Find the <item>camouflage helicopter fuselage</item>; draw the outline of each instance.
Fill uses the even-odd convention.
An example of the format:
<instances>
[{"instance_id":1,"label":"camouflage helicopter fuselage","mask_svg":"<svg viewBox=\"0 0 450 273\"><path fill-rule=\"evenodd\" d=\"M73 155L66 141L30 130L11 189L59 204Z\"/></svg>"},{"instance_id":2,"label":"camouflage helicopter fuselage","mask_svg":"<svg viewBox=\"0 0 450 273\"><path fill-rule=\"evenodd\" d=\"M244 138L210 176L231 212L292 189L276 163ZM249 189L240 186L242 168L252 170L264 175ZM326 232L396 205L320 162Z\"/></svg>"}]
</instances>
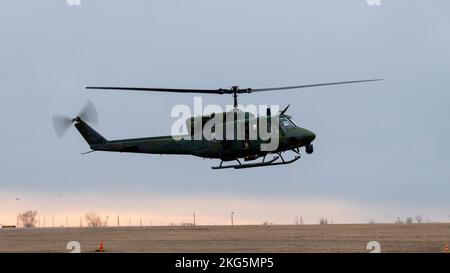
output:
<instances>
[{"instance_id":1,"label":"camouflage helicopter fuselage","mask_svg":"<svg viewBox=\"0 0 450 273\"><path fill-rule=\"evenodd\" d=\"M192 134L174 137L172 135L131 139L107 140L80 118L74 119L75 126L90 146L93 151L105 151L127 153L163 154L178 155L191 155L204 158L219 159L226 161L236 160L240 158L247 160L253 160L271 153L279 153L290 150L297 150L302 147L306 147L307 154L313 153L312 142L315 138L315 134L309 130L296 126L287 115L276 116L279 120L279 128L277 128L278 138L278 144L276 149L268 151L261 150L261 145L269 142L258 137L256 139L208 140L203 137L199 139L195 139Z\"/></svg>"}]
</instances>

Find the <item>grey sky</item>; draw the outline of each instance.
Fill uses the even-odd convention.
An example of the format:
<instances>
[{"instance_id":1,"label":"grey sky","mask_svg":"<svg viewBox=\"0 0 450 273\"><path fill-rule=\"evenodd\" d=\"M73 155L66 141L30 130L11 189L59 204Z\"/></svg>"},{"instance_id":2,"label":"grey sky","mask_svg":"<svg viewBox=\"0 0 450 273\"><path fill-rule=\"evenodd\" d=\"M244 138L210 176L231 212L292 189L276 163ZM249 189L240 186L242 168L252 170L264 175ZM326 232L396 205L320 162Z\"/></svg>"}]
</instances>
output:
<instances>
[{"instance_id":1,"label":"grey sky","mask_svg":"<svg viewBox=\"0 0 450 273\"><path fill-rule=\"evenodd\" d=\"M273 197L297 199L314 197L343 199L363 203L445 210L450 207L450 131L449 120L450 22L448 1L386 0L381 7L369 7L364 0L338 1L300 1L232 0L156 1L82 0L81 7L69 7L64 0L42 1L2 1L0 12L0 114L2 118L0 165L0 190L19 192L39 191L50 192L136 192L153 194L204 194L258 198ZM359 79L384 78L383 82L239 96L241 103L292 105L289 111L297 124L316 132L315 153L289 166L233 171L213 171L209 167L218 163L193 157L99 153L81 156L89 148L74 129L61 141L55 135L50 122L53 113L76 114L88 98L96 104L100 117L99 132L109 139L169 134L172 121L170 110L176 104L193 105L193 95L110 92L85 92L82 87L90 85L123 85L192 88L220 88L238 84L243 87L259 87ZM204 96L205 103L230 104L233 98L225 96Z\"/></svg>"}]
</instances>

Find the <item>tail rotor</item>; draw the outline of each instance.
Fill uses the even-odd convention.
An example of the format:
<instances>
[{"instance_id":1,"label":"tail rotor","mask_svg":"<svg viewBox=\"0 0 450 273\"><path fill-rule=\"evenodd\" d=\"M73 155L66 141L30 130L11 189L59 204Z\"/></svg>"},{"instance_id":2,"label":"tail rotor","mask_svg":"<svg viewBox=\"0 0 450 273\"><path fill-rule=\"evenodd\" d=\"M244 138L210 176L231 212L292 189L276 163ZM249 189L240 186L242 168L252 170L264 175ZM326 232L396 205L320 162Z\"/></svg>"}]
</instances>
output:
<instances>
[{"instance_id":1,"label":"tail rotor","mask_svg":"<svg viewBox=\"0 0 450 273\"><path fill-rule=\"evenodd\" d=\"M73 123L77 121L77 119L81 119L86 122L97 124L98 120L98 116L96 108L94 104L90 101L88 101L77 116L73 118L63 115L53 115L52 119L53 127L57 136L61 138L64 136Z\"/></svg>"}]
</instances>

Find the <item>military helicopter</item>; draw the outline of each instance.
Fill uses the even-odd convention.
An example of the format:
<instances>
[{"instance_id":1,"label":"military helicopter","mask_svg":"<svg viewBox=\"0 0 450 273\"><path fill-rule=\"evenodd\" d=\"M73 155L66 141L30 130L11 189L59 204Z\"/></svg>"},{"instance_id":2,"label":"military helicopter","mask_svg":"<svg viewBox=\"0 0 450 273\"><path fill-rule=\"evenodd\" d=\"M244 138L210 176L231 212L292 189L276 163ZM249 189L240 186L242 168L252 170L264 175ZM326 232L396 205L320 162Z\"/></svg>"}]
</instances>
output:
<instances>
[{"instance_id":1,"label":"military helicopter","mask_svg":"<svg viewBox=\"0 0 450 273\"><path fill-rule=\"evenodd\" d=\"M189 134L176 139L172 135L140 138L113 140L108 140L87 124L89 123L97 123L98 118L96 109L92 103L88 102L81 112L74 118L63 116L53 116L53 124L57 135L61 137L68 129L73 124L89 145L92 150L88 152L101 151L134 153L182 155L190 155L204 158L221 160L220 165L211 167L213 169L226 169L231 168L238 169L271 166L291 164L301 158L300 148L304 147L307 154L313 154L313 142L316 136L312 131L297 126L286 112L289 106L274 115L271 114L271 109L267 107L266 116L257 117L250 113L241 111L238 107L238 95L269 91L296 89L377 81L382 79L370 79L353 81L337 82L255 89L251 88L242 89L237 86L226 89L182 89L160 88L120 87L85 87L90 90L112 90L158 92L167 92L205 94L232 94L234 101L233 110L219 114L224 117L232 116L230 125L234 128L241 126L243 134L242 139L236 138L236 132L233 139L221 138L211 140L204 137L196 138L201 131L195 128L200 128L217 115L217 113L195 117L187 118L186 125ZM274 128L274 133L278 138L278 146L272 150L261 149L262 145L267 142L257 135L256 139L250 139L249 136L253 131L258 130L258 126L249 126L255 122L267 122L267 128L271 128L272 120L278 121L278 128ZM282 153L292 151L295 155L293 159L285 160ZM262 157L262 161L254 163L242 163L240 158L246 162L256 160ZM238 164L224 165L222 163L236 160ZM266 161L266 156L273 153L273 158ZM225 123L225 119L220 119Z\"/></svg>"}]
</instances>

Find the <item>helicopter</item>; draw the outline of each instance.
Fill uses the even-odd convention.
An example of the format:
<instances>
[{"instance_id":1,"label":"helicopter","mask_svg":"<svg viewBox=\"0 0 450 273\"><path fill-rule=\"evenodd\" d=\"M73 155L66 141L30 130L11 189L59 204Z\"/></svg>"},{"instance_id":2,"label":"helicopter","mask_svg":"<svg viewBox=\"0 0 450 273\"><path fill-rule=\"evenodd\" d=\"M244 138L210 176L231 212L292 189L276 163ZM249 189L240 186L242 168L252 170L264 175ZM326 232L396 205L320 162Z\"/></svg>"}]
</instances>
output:
<instances>
[{"instance_id":1,"label":"helicopter","mask_svg":"<svg viewBox=\"0 0 450 273\"><path fill-rule=\"evenodd\" d=\"M313 145L316 135L310 130L297 126L293 121L292 117L286 114L290 105L272 116L270 107L266 111L266 115L257 117L251 113L240 110L238 106L238 95L261 92L307 88L323 86L350 84L378 81L383 79L363 80L325 83L265 88L248 88L242 89L238 86L224 89L185 89L163 88L119 87L85 87L89 90L110 90L156 92L166 92L204 94L229 94L233 96L233 110L225 112L193 117L186 119L187 135L174 136L170 135L128 139L108 140L92 128L88 123L97 123L98 119L97 110L90 100L75 118L53 115L53 125L57 135L61 138L73 124L90 147L90 151L82 154L100 151L127 153L134 153L180 155L189 155L204 158L221 160L219 165L210 168L215 169L239 169L282 165L291 164L301 158L300 149L304 147L306 154L312 154L314 150ZM218 125L222 125L226 123L234 129L241 128L241 138L236 137L237 132L233 132L233 139L215 137L212 139L208 139L201 135L203 126L214 118L220 116ZM262 149L263 145L267 143L268 139L262 139L258 132L260 124L266 125L272 136L277 138L277 146L273 149ZM295 154L293 159L286 160L281 153L291 152ZM222 163L236 160L237 164L224 164ZM262 157L260 162L246 163L250 161L254 161ZM267 155L273 155L272 159L266 160ZM218 134L222 136L227 133L223 131ZM248 137L253 133L257 138Z\"/></svg>"}]
</instances>

